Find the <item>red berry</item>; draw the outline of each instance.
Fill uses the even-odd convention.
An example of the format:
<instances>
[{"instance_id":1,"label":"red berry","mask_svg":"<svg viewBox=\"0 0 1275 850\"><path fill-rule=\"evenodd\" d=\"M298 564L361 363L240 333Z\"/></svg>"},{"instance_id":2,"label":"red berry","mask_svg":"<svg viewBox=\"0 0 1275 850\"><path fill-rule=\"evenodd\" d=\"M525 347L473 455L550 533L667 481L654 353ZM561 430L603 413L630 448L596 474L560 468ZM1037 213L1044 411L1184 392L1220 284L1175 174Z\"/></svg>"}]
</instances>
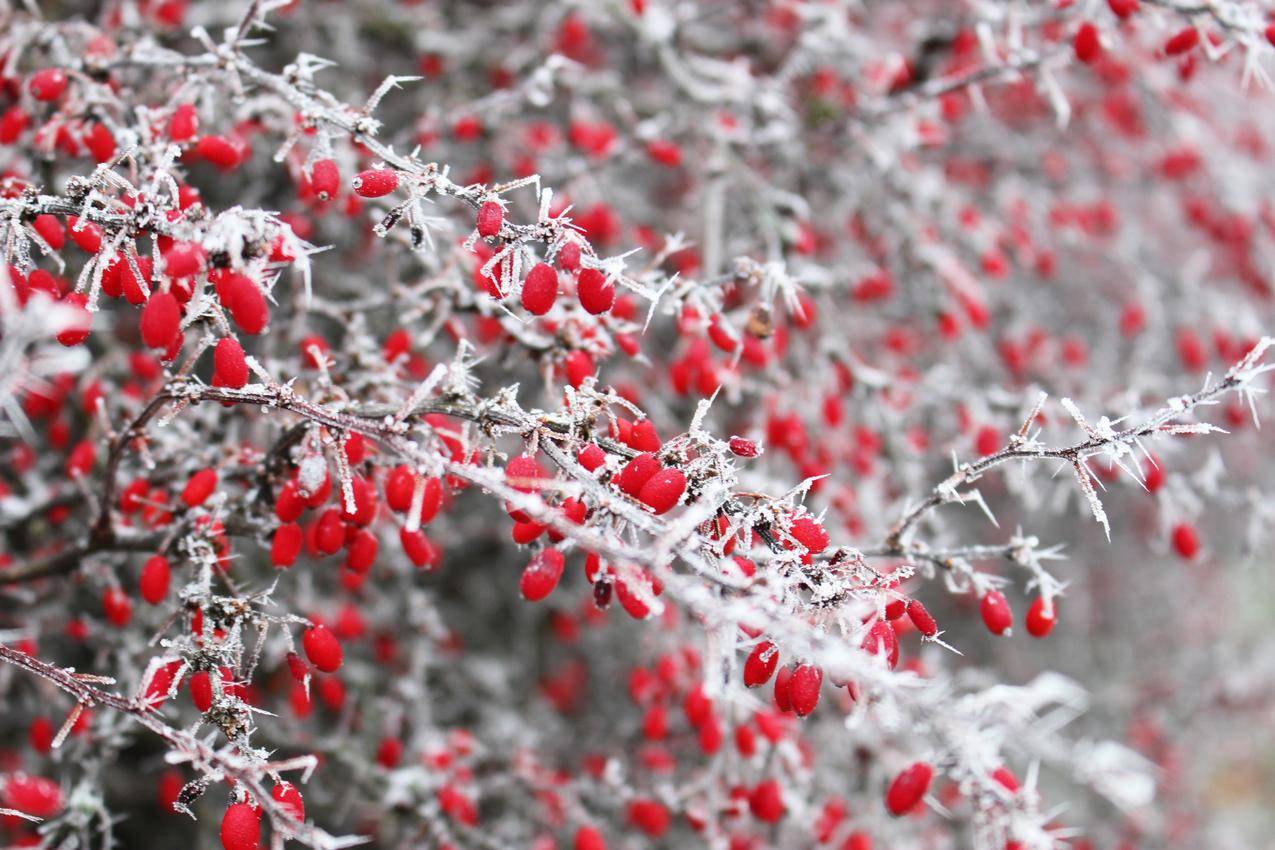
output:
<instances>
[{"instance_id":1,"label":"red berry","mask_svg":"<svg viewBox=\"0 0 1275 850\"><path fill-rule=\"evenodd\" d=\"M303 798L298 789L290 782L282 781L272 787L271 792L272 797L289 817L298 822L303 822L305 818L305 810Z\"/></svg>"},{"instance_id":2,"label":"red berry","mask_svg":"<svg viewBox=\"0 0 1275 850\"><path fill-rule=\"evenodd\" d=\"M29 115L20 107L15 105L6 110L0 117L0 144L11 144L17 140L26 129L30 121Z\"/></svg>"},{"instance_id":3,"label":"red berry","mask_svg":"<svg viewBox=\"0 0 1275 850\"><path fill-rule=\"evenodd\" d=\"M394 191L398 185L398 173L390 169L369 169L361 172L353 178L352 185L356 193L361 197L372 198L384 196Z\"/></svg>"},{"instance_id":4,"label":"red berry","mask_svg":"<svg viewBox=\"0 0 1275 850\"><path fill-rule=\"evenodd\" d=\"M402 758L403 744L399 739L392 737L387 737L381 740L377 750L376 759L379 764L387 769L392 769L398 766Z\"/></svg>"},{"instance_id":5,"label":"red berry","mask_svg":"<svg viewBox=\"0 0 1275 850\"><path fill-rule=\"evenodd\" d=\"M1194 526L1189 523L1184 522L1176 525L1172 531L1172 539L1173 547L1180 557L1186 560L1194 560L1200 548L1199 538Z\"/></svg>"},{"instance_id":6,"label":"red berry","mask_svg":"<svg viewBox=\"0 0 1275 850\"><path fill-rule=\"evenodd\" d=\"M335 197L339 193L340 185L340 176L336 163L330 159L321 159L312 164L310 178L311 186L320 201L326 201Z\"/></svg>"},{"instance_id":7,"label":"red berry","mask_svg":"<svg viewBox=\"0 0 1275 850\"><path fill-rule=\"evenodd\" d=\"M1013 621L1013 614L1006 597L999 591L991 590L980 600L980 613L987 630L996 635L1005 635L1010 631Z\"/></svg>"},{"instance_id":8,"label":"red berry","mask_svg":"<svg viewBox=\"0 0 1275 850\"><path fill-rule=\"evenodd\" d=\"M63 800L61 790L58 784L46 778L19 773L7 775L3 788L3 802L6 807L40 818L48 818L58 813L63 807Z\"/></svg>"},{"instance_id":9,"label":"red berry","mask_svg":"<svg viewBox=\"0 0 1275 850\"><path fill-rule=\"evenodd\" d=\"M593 472L605 463L605 453L597 444L590 443L580 450L577 458L581 465L588 471Z\"/></svg>"},{"instance_id":10,"label":"red berry","mask_svg":"<svg viewBox=\"0 0 1275 850\"><path fill-rule=\"evenodd\" d=\"M639 500L657 514L664 514L677 505L685 491L687 482L684 474L679 469L667 468L655 472L642 487L638 496Z\"/></svg>"},{"instance_id":11,"label":"red berry","mask_svg":"<svg viewBox=\"0 0 1275 850\"><path fill-rule=\"evenodd\" d=\"M682 161L681 149L674 143L666 140L652 140L646 144L646 152L651 160L666 167L673 168L678 167Z\"/></svg>"},{"instance_id":12,"label":"red berry","mask_svg":"<svg viewBox=\"0 0 1275 850\"><path fill-rule=\"evenodd\" d=\"M778 710L785 713L793 711L790 696L790 686L792 671L787 666L779 669L775 677L773 693L773 700Z\"/></svg>"},{"instance_id":13,"label":"red berry","mask_svg":"<svg viewBox=\"0 0 1275 850\"><path fill-rule=\"evenodd\" d=\"M260 287L251 278L238 273L228 272L216 277L216 290L219 301L226 308L237 325L246 333L254 335L262 332L269 320L269 308Z\"/></svg>"},{"instance_id":14,"label":"red berry","mask_svg":"<svg viewBox=\"0 0 1275 850\"><path fill-rule=\"evenodd\" d=\"M114 277L116 291L107 293L115 297L123 295L130 304L141 304L147 301L147 295L143 288L143 280L150 291L153 280L153 260L149 257L138 257L134 264L123 258L113 263L110 272ZM104 274L103 281L103 291L107 291L111 276Z\"/></svg>"},{"instance_id":15,"label":"red berry","mask_svg":"<svg viewBox=\"0 0 1275 850\"><path fill-rule=\"evenodd\" d=\"M607 850L607 845L600 831L592 826L582 826L576 831L573 842L573 850Z\"/></svg>"},{"instance_id":16,"label":"red berry","mask_svg":"<svg viewBox=\"0 0 1275 850\"><path fill-rule=\"evenodd\" d=\"M60 98L67 87L68 79L64 71L55 67L38 71L29 78L28 87L33 97L38 100L47 102L54 101Z\"/></svg>"},{"instance_id":17,"label":"red berry","mask_svg":"<svg viewBox=\"0 0 1275 850\"><path fill-rule=\"evenodd\" d=\"M151 605L159 604L167 594L169 588L171 572L168 560L161 555L154 555L145 562L139 578L139 590L143 599Z\"/></svg>"},{"instance_id":18,"label":"red berry","mask_svg":"<svg viewBox=\"0 0 1275 850\"><path fill-rule=\"evenodd\" d=\"M863 649L873 655L884 655L888 665L892 669L897 666L899 658L899 649L897 633L888 621L877 619L869 629L862 643Z\"/></svg>"},{"instance_id":19,"label":"red berry","mask_svg":"<svg viewBox=\"0 0 1275 850\"><path fill-rule=\"evenodd\" d=\"M215 490L218 482L218 476L214 469L209 468L198 471L188 479L181 496L183 503L189 508L194 508L203 504Z\"/></svg>"},{"instance_id":20,"label":"red berry","mask_svg":"<svg viewBox=\"0 0 1275 850\"><path fill-rule=\"evenodd\" d=\"M346 532L344 523L342 519L342 509L333 507L324 511L316 521L314 533L314 542L317 549L322 555L330 555L336 553L341 547L344 541Z\"/></svg>"},{"instance_id":21,"label":"red berry","mask_svg":"<svg viewBox=\"0 0 1275 850\"><path fill-rule=\"evenodd\" d=\"M214 135L201 137L195 145L195 151L196 155L223 170L230 170L239 165L241 156L241 147L231 140L222 136Z\"/></svg>"},{"instance_id":22,"label":"red berry","mask_svg":"<svg viewBox=\"0 0 1275 850\"><path fill-rule=\"evenodd\" d=\"M1156 458L1152 457L1147 462L1143 468L1143 483L1148 492L1154 493L1161 489L1165 481L1166 474L1162 463Z\"/></svg>"},{"instance_id":23,"label":"red berry","mask_svg":"<svg viewBox=\"0 0 1275 850\"><path fill-rule=\"evenodd\" d=\"M1094 62L1101 53L1102 48L1097 27L1089 22L1083 22L1077 30L1073 40L1073 49L1078 60L1087 64Z\"/></svg>"},{"instance_id":24,"label":"red berry","mask_svg":"<svg viewBox=\"0 0 1275 850\"><path fill-rule=\"evenodd\" d=\"M825 529L813 516L802 514L792 521L789 533L808 553L817 554L826 549L830 542L830 537Z\"/></svg>"},{"instance_id":25,"label":"red berry","mask_svg":"<svg viewBox=\"0 0 1275 850\"><path fill-rule=\"evenodd\" d=\"M84 138L84 143L96 163L108 162L114 155L116 151L116 143L113 135L105 125L100 123L94 123Z\"/></svg>"},{"instance_id":26,"label":"red berry","mask_svg":"<svg viewBox=\"0 0 1275 850\"><path fill-rule=\"evenodd\" d=\"M300 552L303 542L303 533L301 527L294 523L286 523L276 530L272 540L271 551L271 561L274 566L280 568L287 568L294 564Z\"/></svg>"},{"instance_id":27,"label":"red berry","mask_svg":"<svg viewBox=\"0 0 1275 850\"><path fill-rule=\"evenodd\" d=\"M885 802L888 811L894 816L901 816L912 810L923 798L933 778L933 769L928 763L917 762L900 773L891 783L886 793Z\"/></svg>"},{"instance_id":28,"label":"red berry","mask_svg":"<svg viewBox=\"0 0 1275 850\"><path fill-rule=\"evenodd\" d=\"M76 444L68 457L66 468L68 475L73 478L80 477L88 474L95 464L96 456L95 444L90 441L84 440Z\"/></svg>"},{"instance_id":29,"label":"red berry","mask_svg":"<svg viewBox=\"0 0 1275 850\"><path fill-rule=\"evenodd\" d=\"M1056 599L1047 604L1044 597L1037 597L1030 606L1026 618L1026 627L1029 634L1037 638L1042 638L1048 635L1057 622L1057 614Z\"/></svg>"},{"instance_id":30,"label":"red berry","mask_svg":"<svg viewBox=\"0 0 1275 850\"><path fill-rule=\"evenodd\" d=\"M779 659L779 654L774 642L765 640L758 643L746 659L744 667L744 682L747 687L757 687L769 681L775 670Z\"/></svg>"},{"instance_id":31,"label":"red berry","mask_svg":"<svg viewBox=\"0 0 1275 850\"><path fill-rule=\"evenodd\" d=\"M149 348L165 350L171 346L180 329L181 309L175 297L170 292L153 292L141 314L140 329L143 341Z\"/></svg>"},{"instance_id":32,"label":"red berry","mask_svg":"<svg viewBox=\"0 0 1275 850\"><path fill-rule=\"evenodd\" d=\"M683 707L687 719L691 726L697 728L709 719L713 713L713 703L711 699L705 692L702 685L696 685L686 696Z\"/></svg>"},{"instance_id":33,"label":"red berry","mask_svg":"<svg viewBox=\"0 0 1275 850\"><path fill-rule=\"evenodd\" d=\"M911 599L907 602L906 611L913 624L921 634L927 637L934 637L938 632L937 623L920 601L915 599Z\"/></svg>"},{"instance_id":34,"label":"red berry","mask_svg":"<svg viewBox=\"0 0 1275 850\"><path fill-rule=\"evenodd\" d=\"M481 237L488 238L498 236L504 221L504 211L502 206L498 201L490 200L482 203L479 208L476 221L476 228Z\"/></svg>"},{"instance_id":35,"label":"red berry","mask_svg":"<svg viewBox=\"0 0 1275 850\"><path fill-rule=\"evenodd\" d=\"M991 775L999 784L1011 793L1017 793L1020 786L1018 779L1010 769L1004 766L1000 766L993 771Z\"/></svg>"},{"instance_id":36,"label":"red berry","mask_svg":"<svg viewBox=\"0 0 1275 850\"><path fill-rule=\"evenodd\" d=\"M347 545L347 554L345 566L357 573L366 573L374 564L379 548L379 542L377 537L366 529L359 529Z\"/></svg>"},{"instance_id":37,"label":"red berry","mask_svg":"<svg viewBox=\"0 0 1275 850\"><path fill-rule=\"evenodd\" d=\"M648 418L643 417L637 420L632 426L630 438L627 442L630 447L643 452L656 452L661 448L662 444L654 425Z\"/></svg>"},{"instance_id":38,"label":"red berry","mask_svg":"<svg viewBox=\"0 0 1275 850\"><path fill-rule=\"evenodd\" d=\"M777 780L771 779L762 782L755 786L749 794L748 802L750 810L756 818L766 823L776 823L782 819L786 810L780 785Z\"/></svg>"},{"instance_id":39,"label":"red berry","mask_svg":"<svg viewBox=\"0 0 1275 850\"><path fill-rule=\"evenodd\" d=\"M564 570L565 562L562 553L555 549L545 549L533 556L520 577L520 591L523 598L529 601L540 601L547 597L557 585Z\"/></svg>"},{"instance_id":40,"label":"red berry","mask_svg":"<svg viewBox=\"0 0 1275 850\"><path fill-rule=\"evenodd\" d=\"M637 798L629 803L627 813L629 822L635 827L650 837L657 838L662 837L667 830L670 822L670 816L667 810L660 802L647 798Z\"/></svg>"},{"instance_id":41,"label":"red berry","mask_svg":"<svg viewBox=\"0 0 1275 850\"><path fill-rule=\"evenodd\" d=\"M190 277L198 273L203 267L206 259L204 249L198 243L176 243L164 256L164 274L175 279Z\"/></svg>"},{"instance_id":42,"label":"red berry","mask_svg":"<svg viewBox=\"0 0 1275 850\"><path fill-rule=\"evenodd\" d=\"M437 565L439 554L424 532L419 530L410 532L405 527L400 530L400 543L411 562L416 568L432 567Z\"/></svg>"},{"instance_id":43,"label":"red berry","mask_svg":"<svg viewBox=\"0 0 1275 850\"><path fill-rule=\"evenodd\" d=\"M811 714L818 704L823 676L821 668L808 664L800 664L793 670L788 686L788 696L793 711L799 716L803 717Z\"/></svg>"},{"instance_id":44,"label":"red berry","mask_svg":"<svg viewBox=\"0 0 1275 850\"><path fill-rule=\"evenodd\" d=\"M55 251L60 251L64 245L66 238L65 229L58 217L48 214L41 214L36 217L32 224L33 228L48 245Z\"/></svg>"},{"instance_id":45,"label":"red berry","mask_svg":"<svg viewBox=\"0 0 1275 850\"><path fill-rule=\"evenodd\" d=\"M1164 45L1164 52L1168 55L1176 55L1188 52L1198 45L1199 39L1199 31L1193 26L1188 26L1179 31L1167 40Z\"/></svg>"},{"instance_id":46,"label":"red berry","mask_svg":"<svg viewBox=\"0 0 1275 850\"><path fill-rule=\"evenodd\" d=\"M189 680L189 688L193 705L201 712L207 712L211 706L213 698L211 675L208 671L200 671L193 673Z\"/></svg>"},{"instance_id":47,"label":"red berry","mask_svg":"<svg viewBox=\"0 0 1275 850\"><path fill-rule=\"evenodd\" d=\"M406 512L410 507L417 479L416 475L411 468L405 465L398 465L391 471L386 481L385 488L386 504L394 511L400 513Z\"/></svg>"},{"instance_id":48,"label":"red berry","mask_svg":"<svg viewBox=\"0 0 1275 850\"><path fill-rule=\"evenodd\" d=\"M546 473L534 457L525 454L514 457L507 465L505 473L507 481L511 487L525 493L536 492L540 487L540 479L546 478Z\"/></svg>"},{"instance_id":49,"label":"red berry","mask_svg":"<svg viewBox=\"0 0 1275 850\"><path fill-rule=\"evenodd\" d=\"M214 350L214 361L213 386L239 389L246 385L249 377L249 370L243 348L238 341L230 337L225 337L218 342Z\"/></svg>"},{"instance_id":50,"label":"red berry","mask_svg":"<svg viewBox=\"0 0 1275 850\"><path fill-rule=\"evenodd\" d=\"M304 337L300 344L303 360L307 368L315 369L319 368L321 358L325 360L329 350L329 345L323 337L315 335Z\"/></svg>"},{"instance_id":51,"label":"red berry","mask_svg":"<svg viewBox=\"0 0 1275 850\"><path fill-rule=\"evenodd\" d=\"M587 378L591 377L595 374L596 368L593 358L586 351L576 350L569 353L565 362L565 369L568 382L573 388L579 388Z\"/></svg>"},{"instance_id":52,"label":"red berry","mask_svg":"<svg viewBox=\"0 0 1275 850\"><path fill-rule=\"evenodd\" d=\"M102 244L103 234L101 227L92 222L83 221L74 216L68 216L68 231L72 241L86 253L95 254L99 252Z\"/></svg>"},{"instance_id":53,"label":"red berry","mask_svg":"<svg viewBox=\"0 0 1275 850\"><path fill-rule=\"evenodd\" d=\"M744 438L735 436L730 438L728 445L731 452L739 457L746 458L756 458L760 453L759 448L755 442Z\"/></svg>"},{"instance_id":54,"label":"red berry","mask_svg":"<svg viewBox=\"0 0 1275 850\"><path fill-rule=\"evenodd\" d=\"M366 478L359 476L354 476L351 482L351 487L354 505L352 511L347 508L343 497L341 501L342 507L342 519L349 523L359 526L367 526L374 520L379 506L379 502L375 488Z\"/></svg>"},{"instance_id":55,"label":"red berry","mask_svg":"<svg viewBox=\"0 0 1275 850\"><path fill-rule=\"evenodd\" d=\"M87 309L87 299L85 295L73 292L68 294L61 303L71 311L71 317L68 321L67 326L57 334L57 339L60 344L70 347L83 343L89 337L92 326L92 315Z\"/></svg>"},{"instance_id":56,"label":"red berry","mask_svg":"<svg viewBox=\"0 0 1275 850\"><path fill-rule=\"evenodd\" d=\"M651 453L644 453L628 461L614 479L616 484L621 491L637 499L644 485L663 467L655 455Z\"/></svg>"},{"instance_id":57,"label":"red berry","mask_svg":"<svg viewBox=\"0 0 1275 850\"><path fill-rule=\"evenodd\" d=\"M319 670L326 673L332 673L341 666L343 658L342 648L336 638L326 626L320 624L307 629L303 635L303 647L307 658Z\"/></svg>"},{"instance_id":58,"label":"red berry","mask_svg":"<svg viewBox=\"0 0 1275 850\"><path fill-rule=\"evenodd\" d=\"M198 112L193 104L185 103L177 106L174 110L170 120L168 133L171 140L177 142L185 142L194 137L198 129Z\"/></svg>"},{"instance_id":59,"label":"red berry","mask_svg":"<svg viewBox=\"0 0 1275 850\"><path fill-rule=\"evenodd\" d=\"M616 295L614 286L601 271L591 268L580 269L577 280L577 295L581 305L588 313L595 315L603 314L611 310L615 302Z\"/></svg>"},{"instance_id":60,"label":"red berry","mask_svg":"<svg viewBox=\"0 0 1275 850\"><path fill-rule=\"evenodd\" d=\"M1123 19L1127 18L1136 12L1139 6L1139 0L1108 0L1108 5L1113 14L1118 18Z\"/></svg>"},{"instance_id":61,"label":"red berry","mask_svg":"<svg viewBox=\"0 0 1275 850\"><path fill-rule=\"evenodd\" d=\"M975 438L975 448L977 453L981 456L986 456L994 454L999 450L1001 442L1000 434L995 427L989 425L985 425L979 428Z\"/></svg>"},{"instance_id":62,"label":"red berry","mask_svg":"<svg viewBox=\"0 0 1275 850\"><path fill-rule=\"evenodd\" d=\"M117 587L111 587L103 594L103 614L110 623L118 627L126 626L131 619L132 605L127 595Z\"/></svg>"},{"instance_id":63,"label":"red berry","mask_svg":"<svg viewBox=\"0 0 1275 850\"><path fill-rule=\"evenodd\" d=\"M558 288L558 278L556 270L546 263L540 262L531 269L523 283L521 298L522 307L534 315L543 315L549 312L556 300Z\"/></svg>"},{"instance_id":64,"label":"red berry","mask_svg":"<svg viewBox=\"0 0 1275 850\"><path fill-rule=\"evenodd\" d=\"M261 825L259 811L247 802L233 803L223 815L220 827L220 837L223 850L259 850Z\"/></svg>"},{"instance_id":65,"label":"red berry","mask_svg":"<svg viewBox=\"0 0 1275 850\"><path fill-rule=\"evenodd\" d=\"M45 717L37 717L31 723L28 730L28 740L34 750L40 753L48 753L51 749L55 733L52 722Z\"/></svg>"},{"instance_id":66,"label":"red berry","mask_svg":"<svg viewBox=\"0 0 1275 850\"><path fill-rule=\"evenodd\" d=\"M568 241L562 244L558 254L557 261L561 268L568 271L574 271L579 268L581 251L578 243L574 241Z\"/></svg>"}]
</instances>

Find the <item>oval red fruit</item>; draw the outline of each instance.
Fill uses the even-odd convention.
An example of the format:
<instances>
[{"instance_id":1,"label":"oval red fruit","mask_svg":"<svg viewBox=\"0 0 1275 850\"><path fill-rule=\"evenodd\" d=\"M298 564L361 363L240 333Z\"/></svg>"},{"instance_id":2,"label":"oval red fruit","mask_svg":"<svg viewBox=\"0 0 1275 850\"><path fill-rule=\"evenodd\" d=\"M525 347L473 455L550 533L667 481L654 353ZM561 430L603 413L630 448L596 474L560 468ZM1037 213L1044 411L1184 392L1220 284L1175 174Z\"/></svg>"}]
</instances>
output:
<instances>
[{"instance_id":1,"label":"oval red fruit","mask_svg":"<svg viewBox=\"0 0 1275 850\"><path fill-rule=\"evenodd\" d=\"M224 814L220 826L220 837L223 850L259 850L261 825L259 812L255 807L245 802L231 804Z\"/></svg>"},{"instance_id":2,"label":"oval red fruit","mask_svg":"<svg viewBox=\"0 0 1275 850\"><path fill-rule=\"evenodd\" d=\"M577 280L577 295L581 305L588 313L595 315L603 314L611 310L615 302L616 296L614 285L609 281L604 273L596 269L586 268L579 272Z\"/></svg>"},{"instance_id":3,"label":"oval red fruit","mask_svg":"<svg viewBox=\"0 0 1275 850\"><path fill-rule=\"evenodd\" d=\"M521 297L522 306L533 315L543 315L549 312L556 300L558 289L558 278L556 270L546 263L540 262L531 269L523 283Z\"/></svg>"},{"instance_id":4,"label":"oval red fruit","mask_svg":"<svg viewBox=\"0 0 1275 850\"><path fill-rule=\"evenodd\" d=\"M249 369L243 348L237 340L227 337L220 340L214 350L214 363L213 386L239 389L246 385L249 377Z\"/></svg>"},{"instance_id":5,"label":"oval red fruit","mask_svg":"<svg viewBox=\"0 0 1275 850\"><path fill-rule=\"evenodd\" d=\"M175 297L169 292L154 292L147 301L141 315L140 330L143 342L150 348L165 350L172 344L180 328L181 312L180 306Z\"/></svg>"},{"instance_id":6,"label":"oval red fruit","mask_svg":"<svg viewBox=\"0 0 1275 850\"><path fill-rule=\"evenodd\" d=\"M563 554L555 549L545 549L532 557L522 574L520 580L520 591L523 598L529 601L539 601L544 599L556 588L564 570L565 562Z\"/></svg>"},{"instance_id":7,"label":"oval red fruit","mask_svg":"<svg viewBox=\"0 0 1275 850\"><path fill-rule=\"evenodd\" d=\"M911 621L922 635L933 638L938 632L937 623L920 601L912 598L907 604L906 611Z\"/></svg>"},{"instance_id":8,"label":"oval red fruit","mask_svg":"<svg viewBox=\"0 0 1275 850\"><path fill-rule=\"evenodd\" d=\"M204 469L197 472L188 479L181 496L183 503L189 508L194 508L203 504L215 490L218 482L218 477L216 471L212 469Z\"/></svg>"},{"instance_id":9,"label":"oval red fruit","mask_svg":"<svg viewBox=\"0 0 1275 850\"><path fill-rule=\"evenodd\" d=\"M980 613L987 630L996 635L1005 635L1011 630L1013 619L1013 613L1006 598L1001 592L994 590L984 595L980 602Z\"/></svg>"},{"instance_id":10,"label":"oval red fruit","mask_svg":"<svg viewBox=\"0 0 1275 850\"><path fill-rule=\"evenodd\" d=\"M923 798L933 778L933 768L925 762L917 762L898 774L887 789L885 803L888 811L894 816L901 816L912 810Z\"/></svg>"},{"instance_id":11,"label":"oval red fruit","mask_svg":"<svg viewBox=\"0 0 1275 850\"><path fill-rule=\"evenodd\" d=\"M330 159L322 159L317 161L312 165L310 178L311 186L319 200L326 201L334 197L339 193L340 181L339 171L335 162Z\"/></svg>"},{"instance_id":12,"label":"oval red fruit","mask_svg":"<svg viewBox=\"0 0 1275 850\"><path fill-rule=\"evenodd\" d=\"M642 487L637 498L656 514L664 514L677 505L685 491L687 482L684 474L679 469L667 468L655 472Z\"/></svg>"},{"instance_id":13,"label":"oval red fruit","mask_svg":"<svg viewBox=\"0 0 1275 850\"><path fill-rule=\"evenodd\" d=\"M48 102L56 100L61 97L67 86L68 79L66 73L60 68L48 68L36 72L29 78L28 87L33 97L40 101Z\"/></svg>"},{"instance_id":14,"label":"oval red fruit","mask_svg":"<svg viewBox=\"0 0 1275 850\"><path fill-rule=\"evenodd\" d=\"M1045 597L1037 597L1030 606L1025 621L1027 631L1032 636L1038 638L1044 638L1051 632L1057 621L1057 607L1056 600L1051 600L1047 603Z\"/></svg>"},{"instance_id":15,"label":"oval red fruit","mask_svg":"<svg viewBox=\"0 0 1275 850\"><path fill-rule=\"evenodd\" d=\"M777 666L779 655L777 648L773 642L764 639L756 645L745 661L744 670L744 682L747 687L757 687L769 681Z\"/></svg>"},{"instance_id":16,"label":"oval red fruit","mask_svg":"<svg viewBox=\"0 0 1275 850\"><path fill-rule=\"evenodd\" d=\"M333 672L341 666L343 658L342 648L336 638L326 626L320 624L307 629L303 635L303 646L306 656L313 665L322 672L329 673Z\"/></svg>"},{"instance_id":17,"label":"oval red fruit","mask_svg":"<svg viewBox=\"0 0 1275 850\"><path fill-rule=\"evenodd\" d=\"M352 185L356 193L362 197L369 198L381 197L394 191L398 185L398 175L396 171L389 169L369 169L361 172L353 178Z\"/></svg>"},{"instance_id":18,"label":"oval red fruit","mask_svg":"<svg viewBox=\"0 0 1275 850\"><path fill-rule=\"evenodd\" d=\"M498 235L503 224L504 216L504 210L500 203L493 200L482 202L479 208L476 219L476 228L480 236L487 238L494 237Z\"/></svg>"},{"instance_id":19,"label":"oval red fruit","mask_svg":"<svg viewBox=\"0 0 1275 850\"><path fill-rule=\"evenodd\" d=\"M289 817L298 822L303 822L305 818L305 810L303 798L298 789L292 783L284 781L273 786L271 790L271 796Z\"/></svg>"},{"instance_id":20,"label":"oval red fruit","mask_svg":"<svg viewBox=\"0 0 1275 850\"><path fill-rule=\"evenodd\" d=\"M810 664L800 664L793 670L788 686L788 696L793 711L799 716L803 717L812 713L818 704L823 676L821 668Z\"/></svg>"},{"instance_id":21,"label":"oval red fruit","mask_svg":"<svg viewBox=\"0 0 1275 850\"><path fill-rule=\"evenodd\" d=\"M171 572L169 562L161 555L154 555L145 562L139 578L139 590L142 597L146 602L152 605L159 604L167 594L170 583Z\"/></svg>"},{"instance_id":22,"label":"oval red fruit","mask_svg":"<svg viewBox=\"0 0 1275 850\"><path fill-rule=\"evenodd\" d=\"M189 687L192 703L201 712L207 712L211 706L213 697L211 674L207 671L200 670L192 674L189 680Z\"/></svg>"},{"instance_id":23,"label":"oval red fruit","mask_svg":"<svg viewBox=\"0 0 1275 850\"><path fill-rule=\"evenodd\" d=\"M633 497L637 498L645 484L663 467L653 453L644 453L630 460L615 477L615 482L621 491Z\"/></svg>"},{"instance_id":24,"label":"oval red fruit","mask_svg":"<svg viewBox=\"0 0 1275 850\"><path fill-rule=\"evenodd\" d=\"M271 563L278 568L287 568L294 564L299 554L303 544L303 533L301 527L294 523L287 523L280 526L275 532L271 546Z\"/></svg>"},{"instance_id":25,"label":"oval red fruit","mask_svg":"<svg viewBox=\"0 0 1275 850\"><path fill-rule=\"evenodd\" d=\"M762 782L755 786L749 794L748 802L750 810L756 818L766 823L776 823L782 819L786 810L781 788L777 780L771 779Z\"/></svg>"}]
</instances>

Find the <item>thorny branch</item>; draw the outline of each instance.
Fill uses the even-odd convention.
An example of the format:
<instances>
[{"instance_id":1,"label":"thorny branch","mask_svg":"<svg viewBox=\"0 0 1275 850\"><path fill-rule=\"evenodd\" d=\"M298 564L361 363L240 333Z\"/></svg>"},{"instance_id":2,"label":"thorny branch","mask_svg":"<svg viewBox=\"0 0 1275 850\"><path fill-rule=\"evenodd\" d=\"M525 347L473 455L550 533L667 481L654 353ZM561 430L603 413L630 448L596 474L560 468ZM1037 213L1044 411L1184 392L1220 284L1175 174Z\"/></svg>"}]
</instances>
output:
<instances>
[{"instance_id":1,"label":"thorny branch","mask_svg":"<svg viewBox=\"0 0 1275 850\"><path fill-rule=\"evenodd\" d=\"M215 782L229 779L248 791L269 819L274 830L274 847L282 847L285 840L294 840L317 850L335 850L364 843L366 839L359 837L334 837L311 824L298 821L272 797L261 780L270 775L277 775L282 765L247 758L230 747L215 749L188 732L172 728L139 698L129 698L94 687L91 681L104 681L99 677L89 677L45 662L0 643L0 660L38 676L74 698L76 705L88 708L101 705L128 715L132 720L166 742L177 759L188 762Z\"/></svg>"}]
</instances>

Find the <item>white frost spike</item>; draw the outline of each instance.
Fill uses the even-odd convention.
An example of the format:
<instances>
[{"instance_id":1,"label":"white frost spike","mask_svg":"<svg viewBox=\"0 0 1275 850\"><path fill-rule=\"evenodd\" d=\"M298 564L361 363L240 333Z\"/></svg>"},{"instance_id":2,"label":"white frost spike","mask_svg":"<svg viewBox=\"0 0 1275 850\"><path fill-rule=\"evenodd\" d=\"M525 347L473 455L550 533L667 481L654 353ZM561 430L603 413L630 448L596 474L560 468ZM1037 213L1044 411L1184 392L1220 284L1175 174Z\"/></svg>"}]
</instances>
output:
<instances>
[{"instance_id":1,"label":"white frost spike","mask_svg":"<svg viewBox=\"0 0 1275 850\"><path fill-rule=\"evenodd\" d=\"M365 107L365 112L370 113L374 111L378 106L381 100L392 90L400 87L400 83L413 82L423 78L419 76L388 76L380 85L369 99Z\"/></svg>"},{"instance_id":2,"label":"white frost spike","mask_svg":"<svg viewBox=\"0 0 1275 850\"><path fill-rule=\"evenodd\" d=\"M1089 424L1084 416L1074 402L1069 398L1065 397L1060 400L1060 404L1077 423L1090 437L1097 438L1101 435Z\"/></svg>"},{"instance_id":3,"label":"white frost spike","mask_svg":"<svg viewBox=\"0 0 1275 850\"><path fill-rule=\"evenodd\" d=\"M1095 489L1090 475L1080 462L1073 464L1075 475L1095 520L1103 526L1108 542L1111 538L1111 532L1109 522L1104 509Z\"/></svg>"}]
</instances>

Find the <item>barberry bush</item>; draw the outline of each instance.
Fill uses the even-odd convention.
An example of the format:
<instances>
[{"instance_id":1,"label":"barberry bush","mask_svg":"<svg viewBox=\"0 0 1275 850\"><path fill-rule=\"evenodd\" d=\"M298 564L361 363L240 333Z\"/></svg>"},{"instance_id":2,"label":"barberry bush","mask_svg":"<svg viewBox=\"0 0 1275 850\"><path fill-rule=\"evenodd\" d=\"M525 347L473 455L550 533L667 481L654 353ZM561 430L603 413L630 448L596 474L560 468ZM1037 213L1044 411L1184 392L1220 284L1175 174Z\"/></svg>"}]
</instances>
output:
<instances>
[{"instance_id":1,"label":"barberry bush","mask_svg":"<svg viewBox=\"0 0 1275 850\"><path fill-rule=\"evenodd\" d=\"M8 2L0 7L0 846L54 848L724 848L1075 850L1269 847L1274 781L1270 433L1261 431L1275 268L1271 3L1227 0L718 0L291 0Z\"/></svg>"}]
</instances>

